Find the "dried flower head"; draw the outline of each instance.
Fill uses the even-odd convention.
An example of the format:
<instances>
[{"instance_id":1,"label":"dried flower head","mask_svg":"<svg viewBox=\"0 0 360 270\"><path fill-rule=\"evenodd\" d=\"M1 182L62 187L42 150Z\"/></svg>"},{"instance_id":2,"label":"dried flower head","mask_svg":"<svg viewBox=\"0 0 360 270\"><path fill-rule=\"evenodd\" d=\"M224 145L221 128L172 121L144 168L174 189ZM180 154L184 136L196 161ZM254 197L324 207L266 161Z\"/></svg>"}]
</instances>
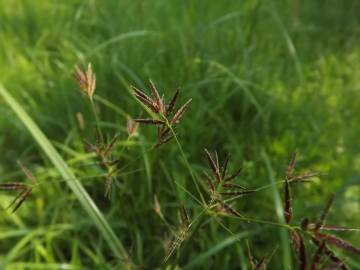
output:
<instances>
[{"instance_id":1,"label":"dried flower head","mask_svg":"<svg viewBox=\"0 0 360 270\"><path fill-rule=\"evenodd\" d=\"M184 104L173 114L174 108L179 95L179 90L177 90L173 96L167 104L165 103L164 96L161 97L157 89L154 84L150 80L150 89L152 94L152 98L148 96L145 92L136 88L137 87L132 86L134 93L135 98L140 102L147 108L157 115L156 119L151 118L141 119L135 119L135 121L139 123L153 125L157 126L157 142L155 146L156 147L166 143L172 139L174 135L169 131L179 123L182 116L186 112L190 105L192 99L190 99Z\"/></svg>"},{"instance_id":2,"label":"dried flower head","mask_svg":"<svg viewBox=\"0 0 360 270\"><path fill-rule=\"evenodd\" d=\"M91 65L89 62L87 69L88 70L83 71L77 66L76 65L73 74L74 79L77 81L82 92L89 97L90 101L91 99L92 101L95 90L96 84L96 78L95 74L92 69Z\"/></svg>"}]
</instances>

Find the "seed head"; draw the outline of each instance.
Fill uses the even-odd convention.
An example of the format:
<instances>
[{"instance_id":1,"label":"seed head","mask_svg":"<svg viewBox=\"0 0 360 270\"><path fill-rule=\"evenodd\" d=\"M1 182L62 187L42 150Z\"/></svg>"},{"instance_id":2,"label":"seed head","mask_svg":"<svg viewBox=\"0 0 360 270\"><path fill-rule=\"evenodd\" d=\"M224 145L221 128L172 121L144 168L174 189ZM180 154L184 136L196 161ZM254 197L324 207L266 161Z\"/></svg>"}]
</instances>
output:
<instances>
[{"instance_id":1,"label":"seed head","mask_svg":"<svg viewBox=\"0 0 360 270\"><path fill-rule=\"evenodd\" d=\"M83 71L77 66L75 66L75 71L74 69L73 76L76 81L77 81L82 92L89 97L90 101L91 100L93 99L93 95L95 91L96 81L95 73L93 71L90 63L89 62L87 69L88 70Z\"/></svg>"}]
</instances>

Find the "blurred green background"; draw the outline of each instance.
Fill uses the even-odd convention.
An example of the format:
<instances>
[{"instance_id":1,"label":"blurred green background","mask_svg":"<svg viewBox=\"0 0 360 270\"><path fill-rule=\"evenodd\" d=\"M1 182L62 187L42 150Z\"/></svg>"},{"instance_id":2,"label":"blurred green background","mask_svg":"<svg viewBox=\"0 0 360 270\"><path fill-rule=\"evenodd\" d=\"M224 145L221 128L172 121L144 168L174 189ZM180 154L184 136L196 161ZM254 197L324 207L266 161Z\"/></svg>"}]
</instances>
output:
<instances>
[{"instance_id":1,"label":"blurred green background","mask_svg":"<svg viewBox=\"0 0 360 270\"><path fill-rule=\"evenodd\" d=\"M299 154L298 171L322 171L324 175L294 189L294 224L298 224L304 216L316 219L330 194L336 192L336 199L328 219L329 224L358 228L360 221L360 144L360 2L355 0L293 0L195 1L173 0L39 1L21 0L0 0L0 81L37 123L72 169L98 206L138 269L173 269L177 266L186 269L247 269L246 240L256 258L262 258L278 246L268 269L284 269L284 261L291 252L290 247L281 241L283 233L278 227L248 223L225 217L215 217L237 237L224 228L211 216L207 216L164 266L162 262L168 251L171 230L154 211L154 194L158 198L164 218L174 227L178 226L178 208L184 204L192 218L202 210L187 192L197 195L190 174L174 141L154 151L145 151L156 141L154 128L141 126L137 139L128 140L126 130L127 114L136 117L145 114L129 92L129 84L146 90L148 79L152 79L160 91L168 98L177 87L181 88L181 103L192 97L193 101L177 130L179 140L197 178L201 181L207 166L203 153L203 147L218 151L221 158L229 151L232 157L230 169L244 168L238 183L254 188L270 184L271 179L282 180L291 153L296 150ZM31 198L13 215L5 208L15 195L2 191L0 195L0 260L6 269L123 269L124 260L113 255L108 245L78 201L47 157L9 107L0 99L1 156L0 181L26 181L16 165L16 160L20 160L32 170L41 184L36 187ZM94 140L93 116L88 102L81 94L71 75L75 63L85 67L88 62L92 63L97 78L96 101L103 131L109 138L118 131L120 139L116 147L121 159L122 174L115 183L111 202L103 197L103 179L97 176L101 173L84 149L82 139ZM282 188L279 184L277 191L268 189L240 199L233 205L243 215L264 220L279 222L276 212L276 196L282 197ZM353 269L360 269L359 257L337 250ZM359 232L338 234L360 247ZM75 116L80 111L85 119L85 130L80 130ZM296 269L296 260L292 254L292 269Z\"/></svg>"}]
</instances>

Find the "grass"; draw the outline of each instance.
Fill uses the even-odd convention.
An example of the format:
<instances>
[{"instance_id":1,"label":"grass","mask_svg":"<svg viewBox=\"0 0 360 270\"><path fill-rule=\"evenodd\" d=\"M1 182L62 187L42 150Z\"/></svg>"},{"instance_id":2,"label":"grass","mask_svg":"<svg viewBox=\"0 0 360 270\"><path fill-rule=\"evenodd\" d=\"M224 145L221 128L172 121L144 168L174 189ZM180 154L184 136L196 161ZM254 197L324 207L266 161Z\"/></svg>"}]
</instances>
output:
<instances>
[{"instance_id":1,"label":"grass","mask_svg":"<svg viewBox=\"0 0 360 270\"><path fill-rule=\"evenodd\" d=\"M193 180L197 182L206 197L203 170L209 172L202 148L217 150L221 161L227 151L232 154L229 172L242 166L243 172L237 183L250 188L269 187L236 201L232 205L241 215L275 223L283 223L281 212L282 185L269 184L283 179L290 154L296 149L299 153L297 171L320 171L325 173L313 183L293 188L293 224L298 224L305 215L314 221L321 212L329 194L336 192L335 202L328 216L328 223L359 229L360 220L359 195L360 148L357 142L360 131L359 121L360 75L360 21L357 11L360 7L357 1L306 1L164 1L113 0L105 1L15 1L0 0L0 37L0 81L17 102L18 112L31 117L18 120L2 97L0 120L2 153L0 165L0 183L25 180L15 165L19 159L32 170L40 183L31 196L14 214L4 210L0 218L1 235L0 262L6 262L6 269L89 269L115 269L123 267L120 244L136 266L147 268L173 269L177 266L189 269L231 269L247 267L246 250L248 241L253 255L258 260L272 252L274 241L280 245L269 265L269 269L282 269L291 260L295 269L296 260L281 227L215 215L213 211L203 214L203 209L193 197L201 200ZM132 95L130 84L145 90L149 78L168 99L180 87L179 105L192 98L192 102L176 130L176 139L154 150L149 150L157 140L152 127L140 126L139 136L129 140L126 129L127 117L140 118L145 114ZM94 141L94 124L93 107L81 94L71 75L74 65L85 67L89 61L93 65L97 83L94 101L101 128L107 142L118 132L119 138L113 152L120 157L121 176L113 182L111 201L104 198L103 170L93 165L94 157L84 151L82 139ZM178 208L186 207L191 220L201 214L188 236L165 265L160 264L168 253L166 249L179 225ZM44 152L25 129L23 123L36 131L51 152ZM353 269L359 268L356 257L347 252L335 250ZM360 241L357 231L338 234L359 247ZM13 197L8 193L0 192L0 205L5 208ZM96 215L106 222L105 235L91 213L99 208ZM164 220L154 211L154 194L158 198ZM84 117L85 129L79 128L76 115L80 111Z\"/></svg>"}]
</instances>

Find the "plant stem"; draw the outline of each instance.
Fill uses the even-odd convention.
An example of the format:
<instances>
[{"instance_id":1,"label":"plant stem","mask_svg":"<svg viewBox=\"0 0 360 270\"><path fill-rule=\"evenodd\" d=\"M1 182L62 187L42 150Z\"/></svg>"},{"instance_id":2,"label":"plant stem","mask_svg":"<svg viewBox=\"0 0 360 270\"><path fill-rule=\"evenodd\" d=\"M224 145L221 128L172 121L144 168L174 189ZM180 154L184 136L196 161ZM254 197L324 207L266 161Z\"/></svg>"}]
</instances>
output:
<instances>
[{"instance_id":1,"label":"plant stem","mask_svg":"<svg viewBox=\"0 0 360 270\"><path fill-rule=\"evenodd\" d=\"M168 120L165 116L161 114L162 118L166 121L166 123L172 134L176 142L182 157L188 170L189 171L193 182L195 186L203 204L206 205L206 202L203 196L201 191L194 173L188 160L183 149L181 144L178 139L175 132L172 127Z\"/></svg>"}]
</instances>

